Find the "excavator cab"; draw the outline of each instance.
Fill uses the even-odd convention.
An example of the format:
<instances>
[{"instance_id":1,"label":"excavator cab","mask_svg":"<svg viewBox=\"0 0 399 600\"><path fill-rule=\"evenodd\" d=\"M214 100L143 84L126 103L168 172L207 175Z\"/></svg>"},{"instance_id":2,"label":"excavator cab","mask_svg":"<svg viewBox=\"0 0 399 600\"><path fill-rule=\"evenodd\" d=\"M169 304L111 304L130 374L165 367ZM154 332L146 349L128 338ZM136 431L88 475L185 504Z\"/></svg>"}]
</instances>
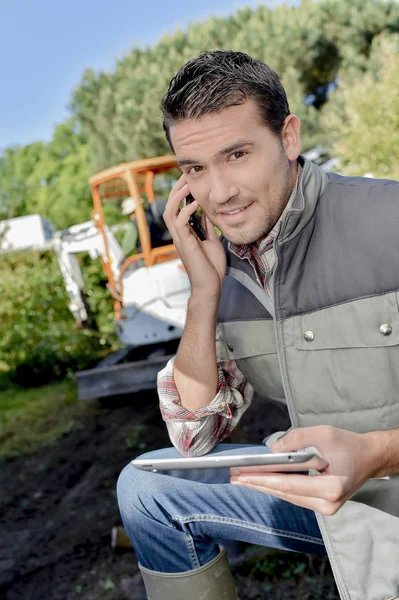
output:
<instances>
[{"instance_id":1,"label":"excavator cab","mask_svg":"<svg viewBox=\"0 0 399 600\"><path fill-rule=\"evenodd\" d=\"M161 247L172 243L172 237L167 227L163 218L163 213L166 207L167 202L167 198L155 198L144 210L145 217L150 236L151 248ZM129 217L129 221L126 225L123 238L121 241L122 250L125 258L133 254L142 253L142 246L140 241L138 227L136 221L136 202L134 198L129 197L122 201L122 213Z\"/></svg>"}]
</instances>

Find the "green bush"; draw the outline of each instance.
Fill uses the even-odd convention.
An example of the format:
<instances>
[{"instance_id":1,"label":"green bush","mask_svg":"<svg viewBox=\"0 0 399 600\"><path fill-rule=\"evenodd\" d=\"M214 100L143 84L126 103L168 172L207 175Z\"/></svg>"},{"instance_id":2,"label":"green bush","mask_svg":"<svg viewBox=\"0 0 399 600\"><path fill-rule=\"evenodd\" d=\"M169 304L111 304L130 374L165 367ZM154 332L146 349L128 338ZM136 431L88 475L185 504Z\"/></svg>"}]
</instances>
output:
<instances>
[{"instance_id":1,"label":"green bush","mask_svg":"<svg viewBox=\"0 0 399 600\"><path fill-rule=\"evenodd\" d=\"M111 316L112 305L101 274L101 265L95 262L90 265L89 273L85 273L85 278L89 280L88 291L90 304L99 327L99 331L81 328L76 324L68 308L69 300L54 251L46 252L23 252L2 256L2 275L0 283L0 292L2 299L0 307L0 361L7 365L10 379L26 387L40 385L54 379L60 379L72 372L92 367L117 344Z\"/></svg>"},{"instance_id":2,"label":"green bush","mask_svg":"<svg viewBox=\"0 0 399 600\"><path fill-rule=\"evenodd\" d=\"M399 34L394 35L382 35L375 38L371 49L368 72L363 77L347 77L332 95L330 100L324 110L323 120L330 139L334 142L333 153L340 160L342 172L348 175L364 175L369 172L376 178L399 180Z\"/></svg>"}]
</instances>

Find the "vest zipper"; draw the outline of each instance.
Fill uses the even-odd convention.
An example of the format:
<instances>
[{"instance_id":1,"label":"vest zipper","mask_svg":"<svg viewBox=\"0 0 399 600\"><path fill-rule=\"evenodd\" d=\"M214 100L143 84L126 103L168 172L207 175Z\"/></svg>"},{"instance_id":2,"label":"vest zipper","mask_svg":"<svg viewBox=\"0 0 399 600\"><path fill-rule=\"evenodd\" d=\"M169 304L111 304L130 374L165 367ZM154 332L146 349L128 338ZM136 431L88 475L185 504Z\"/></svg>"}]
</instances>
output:
<instances>
[{"instance_id":1,"label":"vest zipper","mask_svg":"<svg viewBox=\"0 0 399 600\"><path fill-rule=\"evenodd\" d=\"M276 303L276 274L278 269L279 259L277 248L277 242L281 231L281 227L273 243L273 250L275 254L275 264L272 276L271 288L272 292L272 299L275 311L275 315L273 321L278 361L282 383L292 427L299 422L295 414L295 421L292 414L296 412L295 408L291 403L291 399L288 393L285 381L285 377L282 366L279 339L279 335L277 323L278 307ZM335 566L334 577L339 593L341 600L350 600L350 596L347 592L346 586L342 578L339 565L335 561L328 544L325 544L330 563ZM329 533L326 527L323 516L314 511L322 534L323 540L329 540Z\"/></svg>"},{"instance_id":2,"label":"vest zipper","mask_svg":"<svg viewBox=\"0 0 399 600\"><path fill-rule=\"evenodd\" d=\"M277 323L277 310L278 308L276 302L276 275L278 268L279 260L278 253L276 248L278 239L281 231L281 225L278 233L273 242L273 249L275 256L275 263L273 272L272 277L271 285L272 295L272 301L274 308L274 313L273 322L275 338L277 353L278 361L282 382L284 392L287 404L288 411L290 419L292 426L295 426L296 418L294 421L292 411L291 400L287 391L282 366L280 351L279 339Z\"/></svg>"}]
</instances>

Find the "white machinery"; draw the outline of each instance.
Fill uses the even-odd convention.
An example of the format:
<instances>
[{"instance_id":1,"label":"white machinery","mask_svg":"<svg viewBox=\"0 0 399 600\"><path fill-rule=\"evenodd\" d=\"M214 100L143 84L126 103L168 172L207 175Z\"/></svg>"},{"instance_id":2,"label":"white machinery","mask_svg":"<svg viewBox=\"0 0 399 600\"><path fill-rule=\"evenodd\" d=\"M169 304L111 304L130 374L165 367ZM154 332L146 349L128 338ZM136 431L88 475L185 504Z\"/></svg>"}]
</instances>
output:
<instances>
[{"instance_id":1,"label":"white machinery","mask_svg":"<svg viewBox=\"0 0 399 600\"><path fill-rule=\"evenodd\" d=\"M67 291L71 299L69 307L76 320L83 323L88 318L85 301L82 296L84 285L79 264L74 254L87 251L92 259L101 258L104 263L109 262L115 280L120 282L122 292L118 300L123 300L119 317L116 321L116 328L118 336L123 343L131 347L162 342L181 337L186 317L186 308L190 290L188 277L182 269L181 260L175 259L148 267L135 261L122 274L121 270L124 260L123 251L114 234L115 229L125 229L120 226L105 229L107 253L103 236L91 220L71 227L64 231L56 232L51 243L56 253Z\"/></svg>"},{"instance_id":2,"label":"white machinery","mask_svg":"<svg viewBox=\"0 0 399 600\"><path fill-rule=\"evenodd\" d=\"M0 221L0 252L8 252L27 249L44 249L50 245L53 236L55 232L54 226L46 219L37 214L34 214Z\"/></svg>"}]
</instances>

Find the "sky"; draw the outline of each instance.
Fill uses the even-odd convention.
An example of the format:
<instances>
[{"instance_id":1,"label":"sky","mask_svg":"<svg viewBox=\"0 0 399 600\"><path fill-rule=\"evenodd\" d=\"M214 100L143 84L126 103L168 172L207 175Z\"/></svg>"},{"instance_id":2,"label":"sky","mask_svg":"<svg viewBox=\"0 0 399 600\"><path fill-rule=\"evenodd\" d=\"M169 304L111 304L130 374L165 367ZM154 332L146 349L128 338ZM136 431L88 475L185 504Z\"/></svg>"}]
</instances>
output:
<instances>
[{"instance_id":1,"label":"sky","mask_svg":"<svg viewBox=\"0 0 399 600\"><path fill-rule=\"evenodd\" d=\"M1 71L0 98L0 151L8 146L23 145L39 140L48 141L51 137L55 125L65 120L70 114L68 108L74 87L78 85L85 69L89 67L95 70L113 70L116 60L126 54L132 47L152 45L166 33L172 33L179 27L185 28L189 22L201 21L211 16L220 16L230 14L245 6L255 7L260 3L274 4L273 0L262 2L255 0L161 0L50 0L0 0L0 67Z\"/></svg>"}]
</instances>

